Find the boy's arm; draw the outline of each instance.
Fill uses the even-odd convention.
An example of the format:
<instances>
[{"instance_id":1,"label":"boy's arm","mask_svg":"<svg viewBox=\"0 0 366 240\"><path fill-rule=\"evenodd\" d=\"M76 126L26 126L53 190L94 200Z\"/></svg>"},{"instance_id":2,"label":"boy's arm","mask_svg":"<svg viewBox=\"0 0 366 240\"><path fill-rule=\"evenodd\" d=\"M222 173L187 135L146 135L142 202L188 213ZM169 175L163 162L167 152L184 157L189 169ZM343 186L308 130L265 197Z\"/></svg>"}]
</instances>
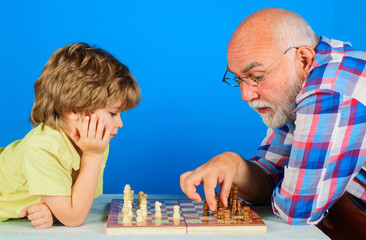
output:
<instances>
[{"instance_id":1,"label":"boy's arm","mask_svg":"<svg viewBox=\"0 0 366 240\"><path fill-rule=\"evenodd\" d=\"M28 215L28 218L35 227L39 229L43 229L48 228L52 226L54 221L53 216L50 210L46 204L42 203L37 203L29 206L23 209L19 216L20 217L22 218Z\"/></svg>"},{"instance_id":2,"label":"boy's arm","mask_svg":"<svg viewBox=\"0 0 366 240\"><path fill-rule=\"evenodd\" d=\"M97 116L93 114L89 122L89 117L85 117L83 121L82 128L78 135L77 130L74 129L70 136L74 142L82 151L81 164L78 176L72 188L72 192L71 196L41 196L43 201L47 204L56 218L62 223L67 226L79 226L84 222L87 217L93 201L97 186L101 166L104 154L110 140L110 134L108 128L105 128L103 117L100 117L98 122Z\"/></svg>"}]
</instances>

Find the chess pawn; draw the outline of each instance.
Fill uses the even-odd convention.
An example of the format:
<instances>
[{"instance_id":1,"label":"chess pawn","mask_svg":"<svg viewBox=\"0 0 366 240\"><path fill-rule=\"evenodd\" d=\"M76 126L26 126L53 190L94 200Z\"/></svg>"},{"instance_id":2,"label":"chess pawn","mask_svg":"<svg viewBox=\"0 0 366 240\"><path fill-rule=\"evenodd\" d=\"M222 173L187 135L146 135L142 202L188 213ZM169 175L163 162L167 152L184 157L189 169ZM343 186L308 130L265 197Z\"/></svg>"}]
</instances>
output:
<instances>
[{"instance_id":1,"label":"chess pawn","mask_svg":"<svg viewBox=\"0 0 366 240\"><path fill-rule=\"evenodd\" d=\"M147 204L146 200L142 199L144 200L141 201L140 208L142 210L142 214L144 218L145 217L147 216Z\"/></svg>"},{"instance_id":2,"label":"chess pawn","mask_svg":"<svg viewBox=\"0 0 366 240\"><path fill-rule=\"evenodd\" d=\"M224 212L224 221L226 222L230 222L231 220L231 210L229 209L225 209Z\"/></svg>"},{"instance_id":3,"label":"chess pawn","mask_svg":"<svg viewBox=\"0 0 366 240\"><path fill-rule=\"evenodd\" d=\"M136 222L143 222L144 219L142 215L142 210L140 209L139 208L136 212L136 216L137 214L136 218Z\"/></svg>"},{"instance_id":4,"label":"chess pawn","mask_svg":"<svg viewBox=\"0 0 366 240\"><path fill-rule=\"evenodd\" d=\"M179 205L174 205L173 210L174 210L173 217L174 221L179 221L180 219L180 209Z\"/></svg>"},{"instance_id":5,"label":"chess pawn","mask_svg":"<svg viewBox=\"0 0 366 240\"><path fill-rule=\"evenodd\" d=\"M248 206L246 206L242 209L244 210L244 214L243 218L244 222L250 222L250 214L249 216L250 207Z\"/></svg>"},{"instance_id":6,"label":"chess pawn","mask_svg":"<svg viewBox=\"0 0 366 240\"><path fill-rule=\"evenodd\" d=\"M161 203L158 201L156 201L155 204L155 217L161 217L161 207L160 209Z\"/></svg>"},{"instance_id":7,"label":"chess pawn","mask_svg":"<svg viewBox=\"0 0 366 240\"><path fill-rule=\"evenodd\" d=\"M243 214L241 210L241 204L239 200L238 200L236 204L237 204L236 209L235 215L238 216L242 216Z\"/></svg>"},{"instance_id":8,"label":"chess pawn","mask_svg":"<svg viewBox=\"0 0 366 240\"><path fill-rule=\"evenodd\" d=\"M223 217L223 208L222 207L218 209L217 212L217 219L222 219Z\"/></svg>"},{"instance_id":9,"label":"chess pawn","mask_svg":"<svg viewBox=\"0 0 366 240\"><path fill-rule=\"evenodd\" d=\"M209 207L207 201L204 201L203 210L203 216L209 216Z\"/></svg>"}]
</instances>

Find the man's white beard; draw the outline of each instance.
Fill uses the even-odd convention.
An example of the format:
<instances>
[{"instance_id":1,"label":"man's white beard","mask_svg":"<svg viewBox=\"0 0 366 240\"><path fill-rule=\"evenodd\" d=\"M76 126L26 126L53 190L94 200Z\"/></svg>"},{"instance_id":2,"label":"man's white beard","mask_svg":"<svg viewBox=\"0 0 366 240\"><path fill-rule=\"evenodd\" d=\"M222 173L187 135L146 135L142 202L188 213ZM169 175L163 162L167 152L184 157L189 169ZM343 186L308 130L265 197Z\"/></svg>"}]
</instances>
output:
<instances>
[{"instance_id":1,"label":"man's white beard","mask_svg":"<svg viewBox=\"0 0 366 240\"><path fill-rule=\"evenodd\" d=\"M290 78L289 85L281 92L276 95L278 97L272 102L277 102L277 108L273 103L265 101L257 100L253 100L249 102L249 106L254 109L261 116L264 123L270 128L277 128L281 127L287 123L292 122L297 118L294 111L295 107L294 105L296 98L300 91L302 87L302 82L296 74L294 67L290 66L292 70L290 73ZM259 113L258 109L259 108L263 108L266 107L271 108L274 112Z\"/></svg>"}]
</instances>

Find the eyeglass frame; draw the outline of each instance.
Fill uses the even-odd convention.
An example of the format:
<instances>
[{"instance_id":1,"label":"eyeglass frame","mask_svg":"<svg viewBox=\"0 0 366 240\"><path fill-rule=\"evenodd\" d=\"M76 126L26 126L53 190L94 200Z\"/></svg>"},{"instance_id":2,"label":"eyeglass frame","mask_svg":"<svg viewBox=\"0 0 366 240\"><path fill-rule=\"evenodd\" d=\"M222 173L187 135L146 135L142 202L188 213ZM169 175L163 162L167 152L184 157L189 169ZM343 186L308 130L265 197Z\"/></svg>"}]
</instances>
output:
<instances>
[{"instance_id":1,"label":"eyeglass frame","mask_svg":"<svg viewBox=\"0 0 366 240\"><path fill-rule=\"evenodd\" d=\"M288 49L284 51L284 52L274 63L270 65L269 69L260 76L255 78L249 77L240 77L230 78L226 78L226 75L229 70L227 69L222 79L222 82L224 82L229 85L233 87L239 87L241 82L243 82L248 85L251 86L257 87L258 86L258 82L271 70L290 49L297 49L300 47L289 47ZM238 84L237 86L230 83L225 80L231 80L237 82ZM256 83L255 84L251 84L247 81L250 80ZM247 79L249 80L245 80L245 78Z\"/></svg>"}]
</instances>

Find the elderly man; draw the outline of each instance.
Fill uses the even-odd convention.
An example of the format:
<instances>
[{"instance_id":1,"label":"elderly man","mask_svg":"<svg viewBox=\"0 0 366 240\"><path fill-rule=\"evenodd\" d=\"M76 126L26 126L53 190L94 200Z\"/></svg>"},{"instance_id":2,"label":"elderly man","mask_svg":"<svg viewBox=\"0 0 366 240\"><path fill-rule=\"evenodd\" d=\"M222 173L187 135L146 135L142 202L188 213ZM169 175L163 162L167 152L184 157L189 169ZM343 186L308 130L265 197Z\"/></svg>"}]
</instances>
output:
<instances>
[{"instance_id":1,"label":"elderly man","mask_svg":"<svg viewBox=\"0 0 366 240\"><path fill-rule=\"evenodd\" d=\"M217 209L214 194L217 183L221 184L220 199L225 207L232 182L238 185L241 197L250 202L259 204L271 201L274 213L280 216L290 224L314 224L323 225L327 228L335 228L337 220L329 220L321 222L326 215L332 216L332 208L336 209L336 203L345 203L351 210L341 212L346 215L351 212L361 217L361 225L365 224L366 190L366 52L354 51L350 44L316 35L306 21L296 13L281 9L263 9L252 14L242 22L231 37L227 51L228 65L223 81L232 86L241 88L242 98L259 114L268 128L267 134L253 159L245 160L236 153L226 152L216 156L203 165L194 170L181 174L181 187L184 193L193 200L202 201L201 197L196 191L196 186L203 183L207 202L211 210ZM336 216L341 215L334 211Z\"/></svg>"}]
</instances>

